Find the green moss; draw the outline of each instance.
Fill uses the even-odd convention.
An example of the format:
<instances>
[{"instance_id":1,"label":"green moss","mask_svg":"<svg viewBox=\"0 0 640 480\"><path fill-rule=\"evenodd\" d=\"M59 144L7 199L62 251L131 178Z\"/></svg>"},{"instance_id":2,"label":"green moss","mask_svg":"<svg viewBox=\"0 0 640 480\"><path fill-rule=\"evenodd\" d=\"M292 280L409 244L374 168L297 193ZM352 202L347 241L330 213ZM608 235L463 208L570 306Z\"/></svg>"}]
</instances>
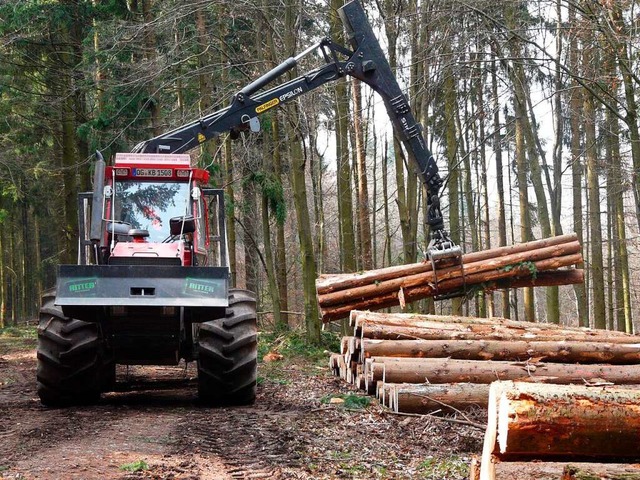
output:
<instances>
[{"instance_id":1,"label":"green moss","mask_svg":"<svg viewBox=\"0 0 640 480\"><path fill-rule=\"evenodd\" d=\"M261 361L268 352L276 352L282 355L287 360L302 358L317 362L326 362L327 356L325 351L338 351L340 347L340 339L337 334L330 332L322 332L320 345L314 345L308 342L303 332L295 330L286 332L278 331L274 331L260 332L258 339L258 360Z\"/></svg>"},{"instance_id":2,"label":"green moss","mask_svg":"<svg viewBox=\"0 0 640 480\"><path fill-rule=\"evenodd\" d=\"M138 460L138 461L122 465L118 468L123 471L134 472L144 471L149 469L149 465L143 460Z\"/></svg>"},{"instance_id":3,"label":"green moss","mask_svg":"<svg viewBox=\"0 0 640 480\"><path fill-rule=\"evenodd\" d=\"M500 269L505 272L509 272L515 269L519 270L522 269L527 269L533 279L536 279L538 271L536 266L533 262L527 261L523 261L525 262L520 262L516 264L510 265L505 266Z\"/></svg>"},{"instance_id":4,"label":"green moss","mask_svg":"<svg viewBox=\"0 0 640 480\"><path fill-rule=\"evenodd\" d=\"M440 458L436 457L426 459L418 465L419 478L426 480L444 480L451 479L466 478L468 474L468 458L451 454L450 456Z\"/></svg>"}]
</instances>

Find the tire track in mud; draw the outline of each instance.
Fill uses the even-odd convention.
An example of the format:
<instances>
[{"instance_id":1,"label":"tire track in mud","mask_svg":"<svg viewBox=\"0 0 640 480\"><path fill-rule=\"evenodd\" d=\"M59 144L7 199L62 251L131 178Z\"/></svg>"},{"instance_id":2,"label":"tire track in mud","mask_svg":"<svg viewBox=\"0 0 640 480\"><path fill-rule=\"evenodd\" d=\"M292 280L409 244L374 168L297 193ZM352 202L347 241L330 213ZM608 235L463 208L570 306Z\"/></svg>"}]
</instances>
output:
<instances>
[{"instance_id":1,"label":"tire track in mud","mask_svg":"<svg viewBox=\"0 0 640 480\"><path fill-rule=\"evenodd\" d=\"M216 455L225 465L231 479L309 479L314 478L305 473L305 460L303 456L308 440L296 434L297 424L303 417L303 413L252 408L230 408L211 410L189 415L185 420L185 424L180 435L182 441L179 449L183 455L189 451L207 455Z\"/></svg>"}]
</instances>

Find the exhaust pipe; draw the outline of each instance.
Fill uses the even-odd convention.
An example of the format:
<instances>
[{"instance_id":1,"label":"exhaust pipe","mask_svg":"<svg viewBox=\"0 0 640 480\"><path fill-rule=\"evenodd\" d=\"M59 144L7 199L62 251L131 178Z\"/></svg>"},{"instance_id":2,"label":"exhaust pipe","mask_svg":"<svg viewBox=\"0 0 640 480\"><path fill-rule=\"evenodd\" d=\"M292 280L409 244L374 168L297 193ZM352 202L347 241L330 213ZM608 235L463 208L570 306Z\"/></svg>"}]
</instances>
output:
<instances>
[{"instance_id":1,"label":"exhaust pipe","mask_svg":"<svg viewBox=\"0 0 640 480\"><path fill-rule=\"evenodd\" d=\"M95 246L99 245L103 236L103 230L102 225L104 205L104 190L105 168L105 161L100 151L96 151L96 155L95 168L93 182L93 192L91 214L90 235L90 239Z\"/></svg>"}]
</instances>

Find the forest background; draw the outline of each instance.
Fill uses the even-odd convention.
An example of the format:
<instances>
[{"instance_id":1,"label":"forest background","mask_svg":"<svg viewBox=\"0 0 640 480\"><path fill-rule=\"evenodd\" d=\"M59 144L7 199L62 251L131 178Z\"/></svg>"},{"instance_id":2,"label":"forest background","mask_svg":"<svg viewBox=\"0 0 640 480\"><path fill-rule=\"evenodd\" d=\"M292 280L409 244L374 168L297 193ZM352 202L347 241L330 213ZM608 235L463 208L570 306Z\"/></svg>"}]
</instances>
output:
<instances>
[{"instance_id":1,"label":"forest background","mask_svg":"<svg viewBox=\"0 0 640 480\"><path fill-rule=\"evenodd\" d=\"M640 281L640 265L635 259L640 246L640 136L637 107L639 22L637 1L627 0L363 0L364 6L412 105L446 181L442 199L445 221L454 239L468 252L575 231L584 246L585 285L478 294L468 301L424 302L420 310L485 315L634 331ZM227 2L220 0L4 0L0 8L0 327L37 316L41 291L54 285L56 264L75 263L77 255L77 192L91 190L91 166L98 148L106 157L228 105L233 94L254 78L327 35L344 44L342 26L336 14L343 0L265 0ZM350 272L421 260L425 239L423 187L379 107L381 101L366 86L344 79L261 116L262 131L233 141L226 135L190 153L197 163L212 173L212 184L226 190L232 279L235 285L257 291L263 325L303 326L312 341L321 335L313 281L322 272ZM297 75L323 63L317 58L304 61Z\"/></svg>"}]
</instances>

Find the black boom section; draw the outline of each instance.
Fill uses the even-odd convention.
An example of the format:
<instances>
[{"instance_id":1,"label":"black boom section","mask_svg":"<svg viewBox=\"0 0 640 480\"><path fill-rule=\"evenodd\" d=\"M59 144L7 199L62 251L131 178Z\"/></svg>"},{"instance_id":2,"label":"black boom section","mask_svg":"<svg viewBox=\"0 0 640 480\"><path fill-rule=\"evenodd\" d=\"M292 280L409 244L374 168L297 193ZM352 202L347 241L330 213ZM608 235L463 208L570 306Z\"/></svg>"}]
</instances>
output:
<instances>
[{"instance_id":1,"label":"black boom section","mask_svg":"<svg viewBox=\"0 0 640 480\"><path fill-rule=\"evenodd\" d=\"M404 143L410 155L419 168L419 172L431 195L436 195L443 183L438 174L438 168L434 158L427 147L423 136L421 124L417 122L411 110L406 97L400 88L393 72L375 36L362 7L356 0L342 7L338 12L345 27L349 41L354 53L346 65L347 74L359 79L367 84L380 95L384 102L388 115L392 121L396 131Z\"/></svg>"},{"instance_id":2,"label":"black boom section","mask_svg":"<svg viewBox=\"0 0 640 480\"><path fill-rule=\"evenodd\" d=\"M156 137L136 145L133 151L137 153L181 153L191 149L208 140L227 132L236 133L250 128L251 122L261 114L275 107L286 103L308 92L339 78L345 74L340 71L339 64L332 63L259 94L250 96L259 88L273 81L290 69L297 62L294 58L290 58L237 93L234 97L230 106ZM320 44L318 48L329 46L331 42L326 40Z\"/></svg>"}]
</instances>

